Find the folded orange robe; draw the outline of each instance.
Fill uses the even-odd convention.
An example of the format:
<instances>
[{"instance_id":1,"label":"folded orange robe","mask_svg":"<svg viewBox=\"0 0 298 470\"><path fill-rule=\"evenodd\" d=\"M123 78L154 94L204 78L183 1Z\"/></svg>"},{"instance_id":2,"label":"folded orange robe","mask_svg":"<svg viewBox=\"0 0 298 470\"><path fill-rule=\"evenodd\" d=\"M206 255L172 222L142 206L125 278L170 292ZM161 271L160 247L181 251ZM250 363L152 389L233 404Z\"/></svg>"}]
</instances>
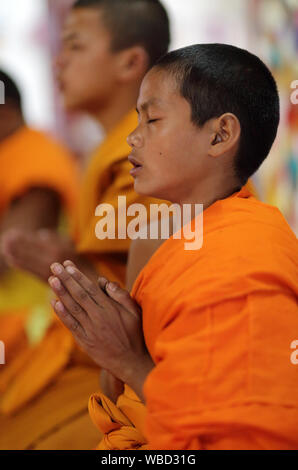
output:
<instances>
[{"instance_id":1,"label":"folded orange robe","mask_svg":"<svg viewBox=\"0 0 298 470\"><path fill-rule=\"evenodd\" d=\"M298 421L298 369L290 360L292 340L298 339L298 244L295 236L278 210L258 201L244 187L240 192L217 202L204 211L204 246L198 251L184 251L185 240L170 239L161 246L141 273L134 286L132 294L142 308L144 332L147 346L156 366L147 378L144 388L147 412L145 433L150 449L297 449L298 443L297 425ZM97 421L97 425L103 431L101 423Z\"/></svg>"},{"instance_id":2,"label":"folded orange robe","mask_svg":"<svg viewBox=\"0 0 298 470\"><path fill-rule=\"evenodd\" d=\"M89 402L89 412L92 420L95 425L104 435L102 440L96 448L96 450L143 450L148 449L147 443L142 431L144 427L145 415L145 407L140 401L133 391L126 386L125 393L119 397L116 405L112 402L103 394L99 392L91 396Z\"/></svg>"},{"instance_id":3,"label":"folded orange robe","mask_svg":"<svg viewBox=\"0 0 298 470\"><path fill-rule=\"evenodd\" d=\"M134 181L129 172L131 165L127 158L131 150L126 141L127 136L137 127L137 114L133 110L107 136L105 140L92 157L83 180L77 209L73 225L74 237L78 251L87 256L94 262L99 272L112 280L116 280L124 285L125 281L126 259L131 241L127 239L123 240L98 240L95 235L95 226L99 219L95 215L95 208L102 203L114 205L117 215L118 196L126 196L127 207L133 203L141 203L148 207L150 203L161 202L154 199L140 197L134 191ZM13 418L15 429L18 425L18 418L31 408L34 416L35 408L40 406L39 401L30 403L35 397L43 395L42 403L46 402L45 397L48 392L45 388L56 380L60 383L62 376L74 367L80 366L82 375L80 381L84 382L84 369L88 375L93 365L82 356L78 359L78 352L75 346L70 333L61 325L57 323L54 330L49 331L41 344L37 345L28 363L19 368L19 360L15 358L16 364L6 365L7 370L2 385L6 391L0 402L0 411L7 414L20 413ZM68 423L69 431L64 428L59 428L59 433L64 432L63 436L65 448L75 450L79 440L74 438L70 417ZM51 360L49 364L45 360L42 378L38 377L40 365L39 355L46 354L49 350L51 355ZM46 447L56 449L58 433L49 434ZM63 409L66 405L64 392L61 387L61 397L57 401L57 405L63 414ZM89 432L89 425L93 429L92 423L85 420L83 429L77 431L81 433ZM87 406L88 398L95 388L91 388L86 395L85 413L88 414ZM22 441L13 440L18 448L22 447ZM10 367L19 372L15 375L9 371ZM26 383L26 394L21 398L23 388ZM94 373L98 374L98 369L93 366ZM82 361L88 363L82 368ZM50 333L52 337L51 341L47 338ZM77 420L76 412L72 419ZM0 450L3 444L0 437ZM73 347L68 347L70 341ZM59 341L55 341L56 334ZM50 346L52 340L54 347ZM90 448L94 445L90 442ZM66 335L67 339L62 340Z\"/></svg>"}]
</instances>

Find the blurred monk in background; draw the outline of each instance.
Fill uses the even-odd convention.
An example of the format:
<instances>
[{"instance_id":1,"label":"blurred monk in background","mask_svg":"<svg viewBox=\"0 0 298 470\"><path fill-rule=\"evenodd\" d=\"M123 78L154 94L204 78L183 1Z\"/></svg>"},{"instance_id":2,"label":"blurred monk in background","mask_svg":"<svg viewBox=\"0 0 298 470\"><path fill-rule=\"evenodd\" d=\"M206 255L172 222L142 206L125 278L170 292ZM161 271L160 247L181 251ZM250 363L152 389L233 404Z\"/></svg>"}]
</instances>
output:
<instances>
[{"instance_id":1,"label":"blurred monk in background","mask_svg":"<svg viewBox=\"0 0 298 470\"><path fill-rule=\"evenodd\" d=\"M45 134L27 126L23 115L21 94L15 82L4 72L0 70L0 78L5 90L5 103L0 106L0 242L6 232L13 229L28 233L29 238L42 229L59 229L61 216L67 216L68 223L73 216L78 194L78 178L76 164L71 154L61 145ZM47 326L51 312L48 306L49 293L44 284L32 276L11 268L0 248L0 336L6 347L6 358L9 363L13 356L20 355L28 345L28 340L35 342Z\"/></svg>"},{"instance_id":2,"label":"blurred monk in background","mask_svg":"<svg viewBox=\"0 0 298 470\"><path fill-rule=\"evenodd\" d=\"M31 273L45 281L50 275L50 265L55 261L69 259L77 263L85 274L95 280L99 275L109 277L123 286L125 282L126 267L130 240L97 240L94 230L99 219L94 215L97 205L107 203L118 209L118 196L125 196L127 205L140 202L146 206L161 201L137 195L134 190L134 182L129 173L131 166L127 158L130 152L126 137L136 127L138 119L135 109L140 85L147 71L168 49L170 37L168 15L158 0L77 0L67 18L62 36L63 42L62 49L57 61L57 75L66 109L86 112L97 120L104 128L106 135L104 141L91 157L81 185L78 205L73 223L73 245L53 230L32 235L23 230L8 230L1 239L5 261ZM98 437L89 421L87 409L88 395L98 384L98 368L75 348L71 335L59 322L53 322L42 342L36 347L30 357L5 366L5 374L2 381L5 391L1 404L2 412L7 415L18 414L2 419L6 429L5 436L0 436L0 448L69 449L89 449L96 444ZM108 386L103 375L103 386ZM54 380L53 385L44 390Z\"/></svg>"}]
</instances>

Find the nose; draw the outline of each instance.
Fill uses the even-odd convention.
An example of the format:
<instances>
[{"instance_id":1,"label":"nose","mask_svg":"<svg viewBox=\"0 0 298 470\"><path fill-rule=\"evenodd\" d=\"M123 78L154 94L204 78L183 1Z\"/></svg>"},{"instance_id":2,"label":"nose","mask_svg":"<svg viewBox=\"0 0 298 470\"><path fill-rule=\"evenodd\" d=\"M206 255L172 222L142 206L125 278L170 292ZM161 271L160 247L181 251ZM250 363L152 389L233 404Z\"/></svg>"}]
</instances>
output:
<instances>
[{"instance_id":1,"label":"nose","mask_svg":"<svg viewBox=\"0 0 298 470\"><path fill-rule=\"evenodd\" d=\"M56 56L53 61L54 71L58 74L64 68L66 60L63 50L61 50Z\"/></svg>"},{"instance_id":2,"label":"nose","mask_svg":"<svg viewBox=\"0 0 298 470\"><path fill-rule=\"evenodd\" d=\"M130 134L127 138L127 142L130 147L135 148L135 147L138 148L142 147L143 143L143 139L139 132L138 128Z\"/></svg>"}]
</instances>

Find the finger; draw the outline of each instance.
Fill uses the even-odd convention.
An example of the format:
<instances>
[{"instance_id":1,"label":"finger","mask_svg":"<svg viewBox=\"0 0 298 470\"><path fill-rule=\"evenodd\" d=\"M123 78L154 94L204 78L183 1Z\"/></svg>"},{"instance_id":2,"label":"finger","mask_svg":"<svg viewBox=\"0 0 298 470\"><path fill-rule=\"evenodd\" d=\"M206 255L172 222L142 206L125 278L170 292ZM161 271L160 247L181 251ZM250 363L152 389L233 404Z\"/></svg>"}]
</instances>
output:
<instances>
[{"instance_id":1,"label":"finger","mask_svg":"<svg viewBox=\"0 0 298 470\"><path fill-rule=\"evenodd\" d=\"M71 333L81 341L83 340L86 335L84 330L80 324L71 314L63 304L61 301L53 300L52 299L51 304L55 312L64 325L69 329Z\"/></svg>"},{"instance_id":2,"label":"finger","mask_svg":"<svg viewBox=\"0 0 298 470\"><path fill-rule=\"evenodd\" d=\"M118 283L109 281L103 277L98 278L98 283L100 287L116 304L120 305L124 308L140 320L140 316L141 310L137 303L132 299L128 291L122 288Z\"/></svg>"},{"instance_id":3,"label":"finger","mask_svg":"<svg viewBox=\"0 0 298 470\"><path fill-rule=\"evenodd\" d=\"M105 293L100 289L98 285L91 281L83 272L79 270L73 262L67 259L63 264L68 274L86 291L96 304L102 308L106 307L107 301L107 297Z\"/></svg>"},{"instance_id":4,"label":"finger","mask_svg":"<svg viewBox=\"0 0 298 470\"><path fill-rule=\"evenodd\" d=\"M106 291L111 298L118 303L128 310L131 313L137 316L138 318L140 315L140 309L138 305L134 299L132 299L132 298L127 290L121 288L119 284L117 283L112 282L108 282L106 286Z\"/></svg>"},{"instance_id":5,"label":"finger","mask_svg":"<svg viewBox=\"0 0 298 470\"><path fill-rule=\"evenodd\" d=\"M86 322L88 322L88 316L86 312L82 308L72 297L66 289L58 278L54 276L51 276L48 281L51 288L56 295L60 300L69 313L77 320L85 331Z\"/></svg>"},{"instance_id":6,"label":"finger","mask_svg":"<svg viewBox=\"0 0 298 470\"><path fill-rule=\"evenodd\" d=\"M106 278L102 277L99 277L98 280L98 284L102 291L106 293L107 293L106 289L109 282Z\"/></svg>"},{"instance_id":7,"label":"finger","mask_svg":"<svg viewBox=\"0 0 298 470\"><path fill-rule=\"evenodd\" d=\"M77 304L86 312L87 316L98 316L99 308L103 309L102 301L101 303L95 302L93 296L91 296L85 288L78 282L74 278L62 265L58 263L54 263L51 267L52 272L58 277L68 293ZM84 276L80 271L78 274ZM95 287L97 292L100 290ZM96 291L92 290L93 294ZM79 271L76 268L75 271Z\"/></svg>"},{"instance_id":8,"label":"finger","mask_svg":"<svg viewBox=\"0 0 298 470\"><path fill-rule=\"evenodd\" d=\"M68 260L63 263L64 266L67 273L71 275L73 279L81 285L88 293L92 298L95 298L99 290L97 285L92 282L87 276L78 269L72 261Z\"/></svg>"}]
</instances>

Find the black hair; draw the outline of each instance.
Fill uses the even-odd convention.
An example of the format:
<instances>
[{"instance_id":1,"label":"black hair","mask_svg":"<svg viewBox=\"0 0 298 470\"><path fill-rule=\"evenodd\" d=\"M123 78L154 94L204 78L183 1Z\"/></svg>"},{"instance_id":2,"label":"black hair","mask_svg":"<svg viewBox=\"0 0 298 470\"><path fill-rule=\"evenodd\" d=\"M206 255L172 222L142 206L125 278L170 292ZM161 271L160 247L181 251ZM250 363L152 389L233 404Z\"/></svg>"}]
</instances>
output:
<instances>
[{"instance_id":1,"label":"black hair","mask_svg":"<svg viewBox=\"0 0 298 470\"><path fill-rule=\"evenodd\" d=\"M245 50L227 44L200 44L180 49L169 53L161 58L157 63L158 68L167 70L176 80L182 96L190 103L192 111L192 122L201 128L209 119L220 117L224 113L233 113L239 120L241 127L241 133L239 147L234 163L235 173L241 185L245 184L250 176L258 169L269 153L276 136L280 117L279 97L276 83L269 69L258 57Z\"/></svg>"},{"instance_id":2,"label":"black hair","mask_svg":"<svg viewBox=\"0 0 298 470\"><path fill-rule=\"evenodd\" d=\"M170 40L170 32L169 19L166 10L159 0L77 0L73 6L74 9L81 8L97 8L102 10L104 23L112 36L111 49L116 52L136 45L142 46L148 54L150 67L163 55L168 51Z\"/></svg>"},{"instance_id":3,"label":"black hair","mask_svg":"<svg viewBox=\"0 0 298 470\"><path fill-rule=\"evenodd\" d=\"M4 72L5 71L0 70L0 80L4 85L4 93L5 103L8 104L12 104L18 108L21 112L22 104L22 100L20 92L16 84L10 76Z\"/></svg>"}]
</instances>

